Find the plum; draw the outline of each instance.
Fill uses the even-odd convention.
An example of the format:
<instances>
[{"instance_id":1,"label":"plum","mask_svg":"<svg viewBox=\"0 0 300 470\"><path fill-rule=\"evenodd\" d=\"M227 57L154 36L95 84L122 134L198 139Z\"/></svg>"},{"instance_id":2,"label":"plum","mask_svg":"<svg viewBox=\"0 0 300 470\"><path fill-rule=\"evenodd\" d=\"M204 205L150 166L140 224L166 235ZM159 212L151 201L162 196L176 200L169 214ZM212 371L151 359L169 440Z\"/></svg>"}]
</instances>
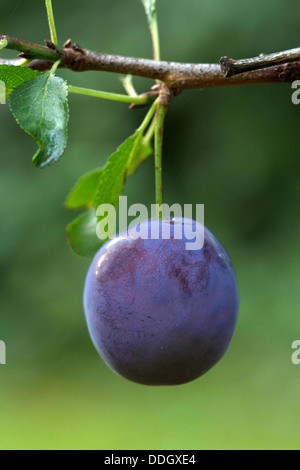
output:
<instances>
[{"instance_id":1,"label":"plum","mask_svg":"<svg viewBox=\"0 0 300 470\"><path fill-rule=\"evenodd\" d=\"M230 259L223 246L208 229L201 226L204 231L204 243L202 249L192 250L186 249L186 238L184 230L188 225L197 230L197 222L187 219L158 221L152 219L139 224L140 231L154 227L158 230L158 239L146 239L134 237L126 231L104 245L95 257L87 276L84 297L84 307L89 330L93 342L98 352L110 368L120 375L132 381L147 385L177 385L186 383L200 377L215 365L225 353L233 336L238 314L238 291L235 273ZM182 224L182 240L175 236L175 227L178 222ZM163 227L168 227L170 231L169 240L163 237Z\"/></svg>"}]
</instances>

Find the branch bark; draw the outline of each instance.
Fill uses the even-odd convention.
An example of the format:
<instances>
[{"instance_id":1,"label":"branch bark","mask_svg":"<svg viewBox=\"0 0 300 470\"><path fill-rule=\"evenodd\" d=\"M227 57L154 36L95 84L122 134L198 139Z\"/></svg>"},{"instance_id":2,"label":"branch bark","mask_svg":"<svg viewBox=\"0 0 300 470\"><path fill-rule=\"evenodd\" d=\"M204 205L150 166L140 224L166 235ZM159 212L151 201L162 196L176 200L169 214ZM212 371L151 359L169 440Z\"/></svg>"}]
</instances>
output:
<instances>
[{"instance_id":1,"label":"branch bark","mask_svg":"<svg viewBox=\"0 0 300 470\"><path fill-rule=\"evenodd\" d=\"M121 74L128 74L163 81L174 94L186 89L256 84L290 82L300 79L300 62L296 61L272 66L257 70L245 71L227 78L224 74L224 67L219 64L189 64L120 56L94 52L83 48L76 44L72 45L70 40L65 43L65 47L59 51L50 41L46 42L47 46L40 46L8 36L0 36L0 40L7 40L7 49L13 49L21 52L21 58L33 59L26 67L43 71L48 70L56 60L61 60L61 67L70 69L77 72L94 71L103 71Z\"/></svg>"},{"instance_id":2,"label":"branch bark","mask_svg":"<svg viewBox=\"0 0 300 470\"><path fill-rule=\"evenodd\" d=\"M258 70L276 65L294 62L300 60L300 48L293 49L276 53L268 54L262 54L256 57L245 59L236 60L229 58L225 56L220 59L221 68L225 76L228 77L255 70Z\"/></svg>"}]
</instances>

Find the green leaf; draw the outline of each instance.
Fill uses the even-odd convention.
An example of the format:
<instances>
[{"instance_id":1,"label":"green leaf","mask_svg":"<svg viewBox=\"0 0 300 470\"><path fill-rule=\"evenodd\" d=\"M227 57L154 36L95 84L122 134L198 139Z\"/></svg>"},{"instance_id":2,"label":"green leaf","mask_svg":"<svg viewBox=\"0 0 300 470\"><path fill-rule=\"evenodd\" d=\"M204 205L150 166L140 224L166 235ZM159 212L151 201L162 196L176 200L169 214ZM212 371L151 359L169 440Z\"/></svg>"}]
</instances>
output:
<instances>
[{"instance_id":1,"label":"green leaf","mask_svg":"<svg viewBox=\"0 0 300 470\"><path fill-rule=\"evenodd\" d=\"M139 145L142 139L142 133L138 131L126 140L109 158L106 165L102 168L95 169L81 177L72 190L67 199L66 206L70 209L78 209L84 207L93 207L97 208L101 203L112 204L117 208L119 196L122 192L128 171L135 166L136 156L140 149Z\"/></svg>"},{"instance_id":2,"label":"green leaf","mask_svg":"<svg viewBox=\"0 0 300 470\"><path fill-rule=\"evenodd\" d=\"M96 227L101 218L96 216L96 209L103 204L110 204L117 210L119 199L122 193L126 179L129 173L132 174L140 163L149 155L151 148L143 142L143 138L142 131L138 131L126 140L109 159L105 167L97 169L84 175L77 183L68 197L66 203L67 207L71 209L76 209L83 207L93 208L80 216L69 225L67 231L70 244L74 252L82 256L91 257L97 252L104 242L99 239L96 234Z\"/></svg>"},{"instance_id":3,"label":"green leaf","mask_svg":"<svg viewBox=\"0 0 300 470\"><path fill-rule=\"evenodd\" d=\"M1 39L0 42L0 50L7 47L8 43L7 39Z\"/></svg>"},{"instance_id":4,"label":"green leaf","mask_svg":"<svg viewBox=\"0 0 300 470\"><path fill-rule=\"evenodd\" d=\"M14 116L21 127L35 140L39 147L39 150L33 158L33 163L38 167L42 168L50 165L58 161L66 148L68 135L67 126L69 117L68 98L68 90L66 82L61 78L46 73L21 85L13 90L9 99L9 105Z\"/></svg>"},{"instance_id":5,"label":"green leaf","mask_svg":"<svg viewBox=\"0 0 300 470\"><path fill-rule=\"evenodd\" d=\"M72 249L78 255L83 257L92 258L96 252L100 249L104 242L97 237L96 232L97 220L94 208L82 214L68 225L67 230L68 239Z\"/></svg>"},{"instance_id":6,"label":"green leaf","mask_svg":"<svg viewBox=\"0 0 300 470\"><path fill-rule=\"evenodd\" d=\"M153 148L150 142L146 142L142 140L139 145L136 152L135 153L128 166L127 171L127 177L129 177L133 175L141 164L152 155L153 155Z\"/></svg>"},{"instance_id":7,"label":"green leaf","mask_svg":"<svg viewBox=\"0 0 300 470\"><path fill-rule=\"evenodd\" d=\"M156 12L156 0L141 0L144 6L148 20L149 24L150 22L150 25Z\"/></svg>"},{"instance_id":8,"label":"green leaf","mask_svg":"<svg viewBox=\"0 0 300 470\"><path fill-rule=\"evenodd\" d=\"M100 179L101 174L103 170L101 167L88 173L81 177L77 183L71 191L67 199L66 203L66 207L73 210L79 209L83 207L92 207Z\"/></svg>"},{"instance_id":9,"label":"green leaf","mask_svg":"<svg viewBox=\"0 0 300 470\"><path fill-rule=\"evenodd\" d=\"M25 67L9 65L0 65L0 81L4 82L6 89L6 96L8 97L12 90L17 87L30 80L34 79L42 74L41 72L30 69Z\"/></svg>"},{"instance_id":10,"label":"green leaf","mask_svg":"<svg viewBox=\"0 0 300 470\"><path fill-rule=\"evenodd\" d=\"M119 197L122 193L125 183L127 175L128 167L131 161L134 157L142 137L142 133L138 131L126 140L108 160L107 164L103 169L100 175L97 189L93 203L96 208L102 204L112 204L116 209L118 205Z\"/></svg>"}]
</instances>

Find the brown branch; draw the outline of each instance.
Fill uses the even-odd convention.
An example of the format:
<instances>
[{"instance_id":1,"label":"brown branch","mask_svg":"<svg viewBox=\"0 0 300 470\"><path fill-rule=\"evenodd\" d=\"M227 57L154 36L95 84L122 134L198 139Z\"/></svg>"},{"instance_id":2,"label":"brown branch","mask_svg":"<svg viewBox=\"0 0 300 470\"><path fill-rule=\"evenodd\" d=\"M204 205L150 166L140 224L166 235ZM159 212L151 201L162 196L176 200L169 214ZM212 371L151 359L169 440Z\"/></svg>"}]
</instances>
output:
<instances>
[{"instance_id":1,"label":"brown branch","mask_svg":"<svg viewBox=\"0 0 300 470\"><path fill-rule=\"evenodd\" d=\"M300 48L293 49L276 53L268 54L261 54L257 57L245 59L236 60L229 58L225 56L220 58L220 62L222 70L225 76L228 77L255 70L259 70L264 68L271 67L277 65L294 62L296 61L300 61Z\"/></svg>"},{"instance_id":2,"label":"brown branch","mask_svg":"<svg viewBox=\"0 0 300 470\"><path fill-rule=\"evenodd\" d=\"M34 59L26 66L31 68L43 71L49 69L54 61L61 60L61 67L67 68L77 72L92 71L103 71L121 74L129 74L162 81L175 93L185 89L225 86L288 82L300 79L300 62L287 63L249 72L226 78L220 64L190 64L133 58L94 52L83 48L76 44L72 45L70 40L66 42L65 47L60 50L56 50L51 43L47 42L47 47L36 45L7 36L0 36L0 40L7 40L7 48L14 49L22 52L22 57Z\"/></svg>"},{"instance_id":3,"label":"brown branch","mask_svg":"<svg viewBox=\"0 0 300 470\"><path fill-rule=\"evenodd\" d=\"M90 51L85 51L85 56L69 53L66 60L62 62L61 67L68 68L74 71L104 71L122 74L129 74L164 81L173 91L178 91L187 89L228 86L277 83L290 82L300 79L300 62L289 63L260 70L248 72L234 76L230 78L226 78L219 64L187 64L171 62L157 62L150 60L91 53ZM42 71L48 70L53 63L41 60L33 60L28 67Z\"/></svg>"}]
</instances>

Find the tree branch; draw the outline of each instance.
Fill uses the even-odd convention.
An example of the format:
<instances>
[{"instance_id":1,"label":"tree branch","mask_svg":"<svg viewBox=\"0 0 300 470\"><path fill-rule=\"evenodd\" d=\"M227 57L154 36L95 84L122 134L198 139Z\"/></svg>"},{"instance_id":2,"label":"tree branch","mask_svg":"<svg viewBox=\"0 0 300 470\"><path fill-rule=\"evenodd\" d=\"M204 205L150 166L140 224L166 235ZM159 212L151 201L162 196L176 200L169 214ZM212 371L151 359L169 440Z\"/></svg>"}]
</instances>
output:
<instances>
[{"instance_id":1,"label":"tree branch","mask_svg":"<svg viewBox=\"0 0 300 470\"><path fill-rule=\"evenodd\" d=\"M0 41L7 41L5 48L12 50L16 50L22 53L21 56L23 58L36 58L44 60L48 60L54 62L61 58L61 52L55 49L54 44L52 48L38 45L25 41L12 37L4 35L0 35ZM48 45L53 43L47 42Z\"/></svg>"},{"instance_id":2,"label":"tree branch","mask_svg":"<svg viewBox=\"0 0 300 470\"><path fill-rule=\"evenodd\" d=\"M289 82L300 79L300 65L298 61L242 73L229 78L225 77L220 64L190 64L133 58L94 52L83 48L76 44L72 45L70 40L66 42L63 49L57 50L51 42L46 42L47 47L37 45L8 36L0 36L0 40L7 40L7 49L13 49L21 52L21 58L33 59L26 67L43 71L48 70L56 60L61 60L61 67L67 68L77 72L92 71L103 71L121 74L128 74L163 81L174 94L178 93L182 90L187 89L226 86Z\"/></svg>"},{"instance_id":3,"label":"tree branch","mask_svg":"<svg viewBox=\"0 0 300 470\"><path fill-rule=\"evenodd\" d=\"M293 49L276 53L268 54L261 54L260 56L246 59L242 59L238 60L231 59L225 56L220 58L220 62L222 70L225 76L228 77L255 70L259 70L265 68L286 63L292 63L290 62L300 61L300 48Z\"/></svg>"}]
</instances>

